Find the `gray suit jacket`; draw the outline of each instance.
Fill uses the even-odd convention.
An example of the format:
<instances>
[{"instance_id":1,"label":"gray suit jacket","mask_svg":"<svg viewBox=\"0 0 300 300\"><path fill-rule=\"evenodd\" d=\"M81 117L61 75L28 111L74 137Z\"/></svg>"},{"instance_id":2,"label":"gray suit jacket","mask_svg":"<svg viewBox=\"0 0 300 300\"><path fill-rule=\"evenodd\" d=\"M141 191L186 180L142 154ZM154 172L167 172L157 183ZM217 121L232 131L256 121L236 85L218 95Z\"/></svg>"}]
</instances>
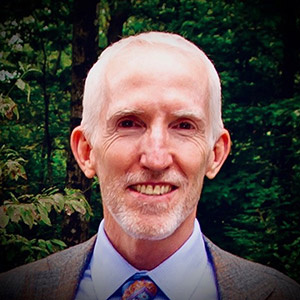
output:
<instances>
[{"instance_id":1,"label":"gray suit jacket","mask_svg":"<svg viewBox=\"0 0 300 300\"><path fill-rule=\"evenodd\" d=\"M6 300L16 299L65 300L74 299L81 278L92 253L96 238L95 236L86 242L52 255L44 259L20 267L7 272L0 275L0 299ZM285 300L300 299L300 287L297 283L281 273L271 268L245 260L220 249L206 238L206 244L207 250L214 264L215 272L220 298L224 300L243 300L248 299L255 300L272 299Z\"/></svg>"}]
</instances>

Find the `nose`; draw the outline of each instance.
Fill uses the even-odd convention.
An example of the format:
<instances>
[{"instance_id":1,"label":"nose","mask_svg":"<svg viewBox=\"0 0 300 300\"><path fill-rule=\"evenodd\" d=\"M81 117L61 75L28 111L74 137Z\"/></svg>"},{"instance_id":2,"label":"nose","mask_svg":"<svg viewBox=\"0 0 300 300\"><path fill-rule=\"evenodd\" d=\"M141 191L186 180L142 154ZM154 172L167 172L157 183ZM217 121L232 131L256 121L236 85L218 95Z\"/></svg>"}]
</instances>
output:
<instances>
[{"instance_id":1,"label":"nose","mask_svg":"<svg viewBox=\"0 0 300 300\"><path fill-rule=\"evenodd\" d=\"M160 127L155 127L146 132L144 137L141 143L142 153L140 157L140 163L143 168L154 171L162 171L169 168L173 162L173 157L170 148L167 130L164 130Z\"/></svg>"}]
</instances>

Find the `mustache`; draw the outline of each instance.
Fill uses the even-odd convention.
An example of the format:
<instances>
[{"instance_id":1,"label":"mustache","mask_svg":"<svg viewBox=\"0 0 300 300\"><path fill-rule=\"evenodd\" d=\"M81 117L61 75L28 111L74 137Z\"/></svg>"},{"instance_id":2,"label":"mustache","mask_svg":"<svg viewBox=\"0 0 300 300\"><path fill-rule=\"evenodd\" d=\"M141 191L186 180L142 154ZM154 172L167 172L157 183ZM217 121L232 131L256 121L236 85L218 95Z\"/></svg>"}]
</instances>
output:
<instances>
[{"instance_id":1,"label":"mustache","mask_svg":"<svg viewBox=\"0 0 300 300\"><path fill-rule=\"evenodd\" d=\"M155 172L147 170L140 170L142 171L132 173L128 173L124 175L124 182L127 186L135 184L141 182L149 182L153 181L166 182L173 184L173 185L182 186L186 185L188 182L187 178L185 176L174 170L170 170L161 172Z\"/></svg>"}]
</instances>

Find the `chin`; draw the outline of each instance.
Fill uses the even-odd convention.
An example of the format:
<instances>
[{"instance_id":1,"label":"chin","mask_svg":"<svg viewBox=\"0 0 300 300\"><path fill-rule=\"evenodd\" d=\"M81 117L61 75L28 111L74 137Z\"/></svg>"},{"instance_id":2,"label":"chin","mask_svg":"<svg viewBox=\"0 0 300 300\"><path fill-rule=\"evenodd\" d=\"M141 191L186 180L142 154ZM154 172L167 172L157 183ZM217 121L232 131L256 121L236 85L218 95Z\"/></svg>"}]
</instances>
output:
<instances>
[{"instance_id":1,"label":"chin","mask_svg":"<svg viewBox=\"0 0 300 300\"><path fill-rule=\"evenodd\" d=\"M174 212L161 215L148 215L139 216L127 213L120 213L114 217L116 221L127 234L135 239L156 241L165 239L172 235L180 226L189 214L191 212L187 212L183 214Z\"/></svg>"},{"instance_id":2,"label":"chin","mask_svg":"<svg viewBox=\"0 0 300 300\"><path fill-rule=\"evenodd\" d=\"M153 227L149 228L149 226L135 226L134 224L134 227L124 226L122 227L125 232L129 235L135 239L143 240L156 241L165 239L172 235L177 228L177 226L175 229L171 228L166 228L168 229L162 228L155 228Z\"/></svg>"}]
</instances>

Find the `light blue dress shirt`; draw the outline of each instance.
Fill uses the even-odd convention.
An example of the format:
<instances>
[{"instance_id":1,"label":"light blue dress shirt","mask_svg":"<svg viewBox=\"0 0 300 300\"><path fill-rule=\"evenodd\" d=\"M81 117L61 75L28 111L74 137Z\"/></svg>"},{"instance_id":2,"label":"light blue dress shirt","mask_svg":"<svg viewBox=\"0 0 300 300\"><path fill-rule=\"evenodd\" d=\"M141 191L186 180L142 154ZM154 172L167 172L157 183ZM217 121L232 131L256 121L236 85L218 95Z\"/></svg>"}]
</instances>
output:
<instances>
[{"instance_id":1,"label":"light blue dress shirt","mask_svg":"<svg viewBox=\"0 0 300 300\"><path fill-rule=\"evenodd\" d=\"M159 288L159 292L154 300L160 300L164 299L177 300L187 299L196 300L214 300L218 299L216 284L212 266L208 259L199 223L195 220L193 233L187 241L171 256L154 269L150 271L138 270L131 265L117 252L108 239L104 230L104 219L100 224L97 239L91 260L85 271L76 296L75 300L113 300L122 298L115 293L124 283L127 280L137 272L144 271L155 283Z\"/></svg>"}]
</instances>

